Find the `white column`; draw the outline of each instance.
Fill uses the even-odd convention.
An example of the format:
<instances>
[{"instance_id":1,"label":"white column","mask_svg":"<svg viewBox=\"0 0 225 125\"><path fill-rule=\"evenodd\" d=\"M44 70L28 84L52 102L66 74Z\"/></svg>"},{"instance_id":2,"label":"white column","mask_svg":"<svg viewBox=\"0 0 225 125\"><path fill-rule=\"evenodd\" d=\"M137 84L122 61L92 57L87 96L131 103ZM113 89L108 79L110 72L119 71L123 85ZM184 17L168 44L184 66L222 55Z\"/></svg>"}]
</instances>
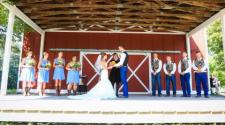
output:
<instances>
[{"instance_id":1,"label":"white column","mask_svg":"<svg viewBox=\"0 0 225 125\"><path fill-rule=\"evenodd\" d=\"M190 42L190 38L186 33L186 48L188 56L188 57L191 61L192 63L191 57L191 53ZM192 92L193 90L192 83L193 77L191 76L193 76L191 71L190 73L190 85Z\"/></svg>"},{"instance_id":2,"label":"white column","mask_svg":"<svg viewBox=\"0 0 225 125\"><path fill-rule=\"evenodd\" d=\"M208 57L209 53L208 48L208 43L207 39L208 39L207 31L207 27L206 27L202 30L204 30L204 39L205 49L206 55L205 56L205 60L207 60L207 62L206 62L208 67L207 70L208 82L209 92L211 92L210 89L211 89L210 86L210 77L209 64L209 55Z\"/></svg>"},{"instance_id":3,"label":"white column","mask_svg":"<svg viewBox=\"0 0 225 125\"><path fill-rule=\"evenodd\" d=\"M3 64L1 83L1 95L6 95L7 89L8 80L9 66L10 61L11 49L12 41L13 31L15 16L15 10L13 6L12 9L9 10L8 24L7 29L6 39L5 44L4 51Z\"/></svg>"},{"instance_id":4,"label":"white column","mask_svg":"<svg viewBox=\"0 0 225 125\"><path fill-rule=\"evenodd\" d=\"M222 29L222 34L223 40L222 38L223 42L223 46L224 56L224 61L225 59L225 15L221 15L221 19Z\"/></svg>"},{"instance_id":5,"label":"white column","mask_svg":"<svg viewBox=\"0 0 225 125\"><path fill-rule=\"evenodd\" d=\"M41 35L40 47L39 58L40 59L41 59L44 51L44 47L45 37L45 33L44 31Z\"/></svg>"},{"instance_id":6,"label":"white column","mask_svg":"<svg viewBox=\"0 0 225 125\"><path fill-rule=\"evenodd\" d=\"M149 94L152 94L152 78L151 67L152 69L151 64L151 53L148 54L149 58L148 56L149 60L148 59L149 67Z\"/></svg>"}]
</instances>

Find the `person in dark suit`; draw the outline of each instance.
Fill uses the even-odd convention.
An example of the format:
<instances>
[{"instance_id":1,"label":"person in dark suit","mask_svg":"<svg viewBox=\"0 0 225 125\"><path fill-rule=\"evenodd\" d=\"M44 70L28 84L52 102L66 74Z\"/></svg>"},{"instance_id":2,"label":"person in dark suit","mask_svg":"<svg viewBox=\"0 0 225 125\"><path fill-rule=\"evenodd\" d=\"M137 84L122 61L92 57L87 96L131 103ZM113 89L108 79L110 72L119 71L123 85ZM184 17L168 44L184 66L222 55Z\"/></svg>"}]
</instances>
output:
<instances>
[{"instance_id":1,"label":"person in dark suit","mask_svg":"<svg viewBox=\"0 0 225 125\"><path fill-rule=\"evenodd\" d=\"M120 74L120 68L116 67L113 67L111 70L109 77L109 79L111 82L113 87L115 87L114 85L116 84L116 88L113 89L116 89L116 95L118 98L118 93L119 85L121 81ZM119 57L117 53L113 53L113 58L110 62L110 65L114 65L118 63L120 61Z\"/></svg>"}]
</instances>

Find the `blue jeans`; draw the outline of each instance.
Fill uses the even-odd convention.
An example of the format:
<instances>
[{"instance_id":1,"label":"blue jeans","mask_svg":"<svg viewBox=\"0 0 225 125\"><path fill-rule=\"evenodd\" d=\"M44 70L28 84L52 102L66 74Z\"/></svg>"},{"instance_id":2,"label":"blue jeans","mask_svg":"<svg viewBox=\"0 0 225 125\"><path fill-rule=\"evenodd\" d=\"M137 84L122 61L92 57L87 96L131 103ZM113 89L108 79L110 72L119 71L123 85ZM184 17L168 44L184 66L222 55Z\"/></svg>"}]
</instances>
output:
<instances>
[{"instance_id":1,"label":"blue jeans","mask_svg":"<svg viewBox=\"0 0 225 125\"><path fill-rule=\"evenodd\" d=\"M190 80L190 73L187 73L183 75L180 75L181 87L182 87L183 95L184 96L190 96L191 95Z\"/></svg>"},{"instance_id":2,"label":"blue jeans","mask_svg":"<svg viewBox=\"0 0 225 125\"><path fill-rule=\"evenodd\" d=\"M195 77L196 85L197 95L200 96L201 96L201 84L203 87L205 97L206 96L208 96L208 84L207 73L205 72L201 72L203 73L195 73Z\"/></svg>"},{"instance_id":3,"label":"blue jeans","mask_svg":"<svg viewBox=\"0 0 225 125\"><path fill-rule=\"evenodd\" d=\"M173 76L170 76L166 75L166 91L167 95L170 95L170 82L172 82L173 92L174 95L176 95L176 79L174 74L171 75Z\"/></svg>"},{"instance_id":4,"label":"blue jeans","mask_svg":"<svg viewBox=\"0 0 225 125\"><path fill-rule=\"evenodd\" d=\"M121 81L123 85L123 96L128 97L128 89L127 76L127 67L123 66L124 67L120 67L120 71Z\"/></svg>"},{"instance_id":5,"label":"blue jeans","mask_svg":"<svg viewBox=\"0 0 225 125\"><path fill-rule=\"evenodd\" d=\"M155 75L152 73L152 95L155 96L156 94L156 83L158 86L158 95L161 95L162 86L161 83L161 77L160 72Z\"/></svg>"}]
</instances>

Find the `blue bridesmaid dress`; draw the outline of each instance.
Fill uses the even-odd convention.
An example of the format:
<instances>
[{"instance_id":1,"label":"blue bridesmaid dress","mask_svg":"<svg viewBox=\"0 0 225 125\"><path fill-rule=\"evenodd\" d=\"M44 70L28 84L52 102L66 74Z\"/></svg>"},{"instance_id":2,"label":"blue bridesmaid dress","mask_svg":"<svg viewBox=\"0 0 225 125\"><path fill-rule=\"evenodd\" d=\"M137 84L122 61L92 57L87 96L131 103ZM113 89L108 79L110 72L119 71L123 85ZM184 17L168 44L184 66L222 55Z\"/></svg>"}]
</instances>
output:
<instances>
[{"instance_id":1,"label":"blue bridesmaid dress","mask_svg":"<svg viewBox=\"0 0 225 125\"><path fill-rule=\"evenodd\" d=\"M21 71L20 81L32 82L36 81L35 80L34 74L35 75L34 67L23 67ZM25 60L25 66L29 66L29 61L33 58L30 58L26 57Z\"/></svg>"},{"instance_id":2,"label":"blue bridesmaid dress","mask_svg":"<svg viewBox=\"0 0 225 125\"><path fill-rule=\"evenodd\" d=\"M65 80L64 67L65 63L65 59L62 58L61 60L63 61L63 67L59 66L57 66L59 63L59 59L57 58L55 59L54 60L54 64L56 65L55 69L54 70L53 80Z\"/></svg>"},{"instance_id":3,"label":"blue bridesmaid dress","mask_svg":"<svg viewBox=\"0 0 225 125\"><path fill-rule=\"evenodd\" d=\"M38 76L38 82L41 83L43 82L48 83L49 81L49 70L43 69L39 69ZM43 60L45 59L41 60L41 68L46 68L46 65L50 62L47 60Z\"/></svg>"},{"instance_id":4,"label":"blue bridesmaid dress","mask_svg":"<svg viewBox=\"0 0 225 125\"><path fill-rule=\"evenodd\" d=\"M79 75L79 71L77 70L68 70L67 77L67 84L75 84L79 85L79 80L80 82Z\"/></svg>"}]
</instances>

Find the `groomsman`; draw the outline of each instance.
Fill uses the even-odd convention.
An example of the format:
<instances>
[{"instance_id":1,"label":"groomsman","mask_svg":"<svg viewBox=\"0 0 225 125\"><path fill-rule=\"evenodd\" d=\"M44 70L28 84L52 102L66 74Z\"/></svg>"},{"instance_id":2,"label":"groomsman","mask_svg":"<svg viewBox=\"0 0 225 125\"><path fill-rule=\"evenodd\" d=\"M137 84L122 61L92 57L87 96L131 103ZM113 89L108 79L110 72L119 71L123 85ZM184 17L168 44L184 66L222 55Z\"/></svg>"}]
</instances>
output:
<instances>
[{"instance_id":1,"label":"groomsman","mask_svg":"<svg viewBox=\"0 0 225 125\"><path fill-rule=\"evenodd\" d=\"M166 75L166 92L167 96L170 96L170 82L172 82L173 91L173 95L175 98L176 94L176 79L175 77L176 65L177 64L173 63L170 56L167 56L166 61L167 59L167 63L164 64L163 69Z\"/></svg>"},{"instance_id":2,"label":"groomsman","mask_svg":"<svg viewBox=\"0 0 225 125\"><path fill-rule=\"evenodd\" d=\"M183 93L183 97L191 97L190 79L191 64L191 60L189 58L188 60L187 53L185 52L182 53L182 58L179 62L178 67L178 71L180 75L180 77L181 85Z\"/></svg>"},{"instance_id":3,"label":"groomsman","mask_svg":"<svg viewBox=\"0 0 225 125\"><path fill-rule=\"evenodd\" d=\"M155 96L156 94L156 83L158 86L158 96L161 96L162 95L161 92L162 87L161 82L161 76L160 72L162 68L162 62L159 58L158 60L158 54L154 53L153 55L153 59L151 65L152 81L152 96Z\"/></svg>"},{"instance_id":4,"label":"groomsman","mask_svg":"<svg viewBox=\"0 0 225 125\"><path fill-rule=\"evenodd\" d=\"M208 98L209 98L208 91L208 86L207 71L206 72L207 68L207 65L206 60L204 60L201 53L199 52L201 51L197 51L196 54L196 58L197 59L193 60L193 69L195 73L195 80L196 84L197 96L195 97L201 97L201 85L203 86L204 94L205 97Z\"/></svg>"}]
</instances>

